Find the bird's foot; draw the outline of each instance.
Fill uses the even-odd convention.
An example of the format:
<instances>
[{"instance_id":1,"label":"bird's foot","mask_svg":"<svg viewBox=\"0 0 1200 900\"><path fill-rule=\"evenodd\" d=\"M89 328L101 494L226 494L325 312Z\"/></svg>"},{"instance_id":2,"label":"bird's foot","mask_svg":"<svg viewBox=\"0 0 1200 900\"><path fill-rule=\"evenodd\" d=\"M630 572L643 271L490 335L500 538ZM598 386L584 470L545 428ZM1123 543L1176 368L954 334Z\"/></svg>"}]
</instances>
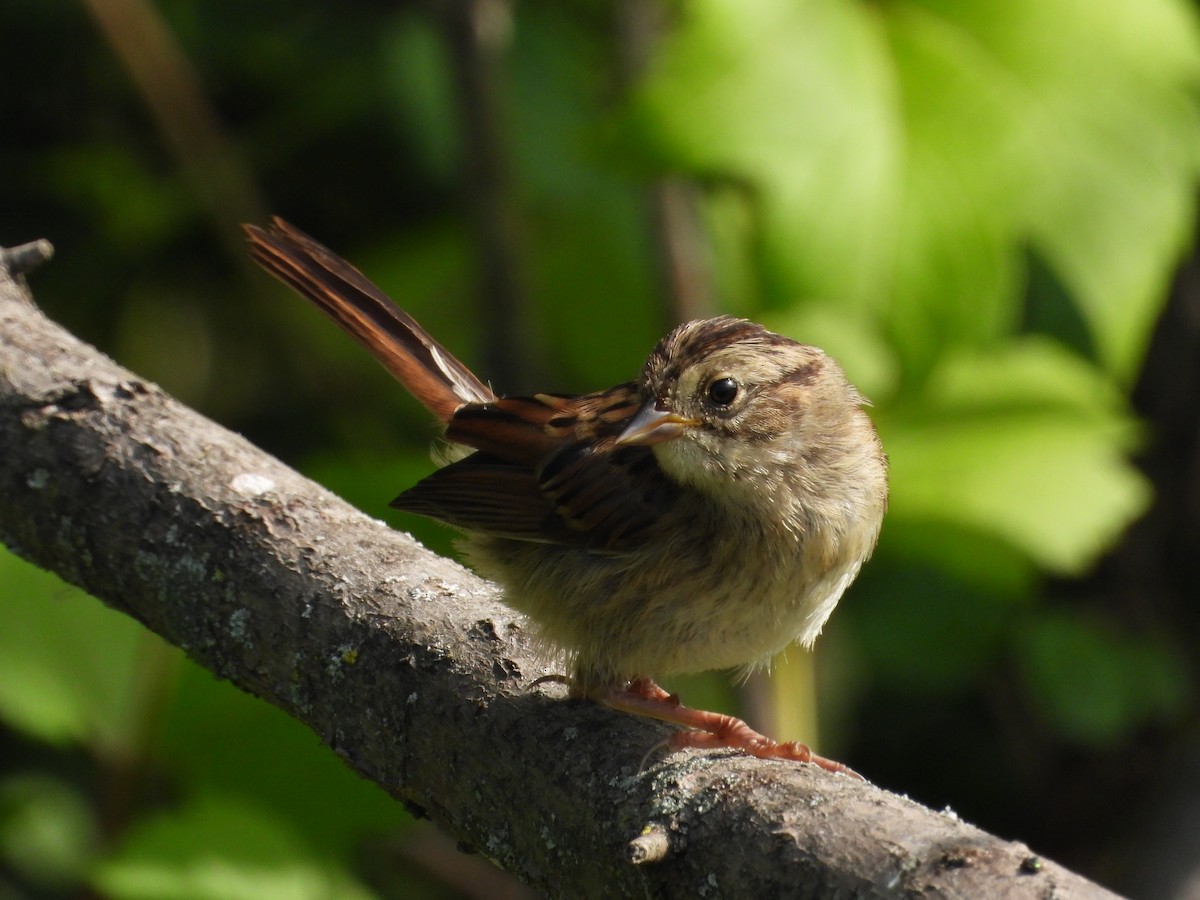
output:
<instances>
[{"instance_id":1,"label":"bird's foot","mask_svg":"<svg viewBox=\"0 0 1200 900\"><path fill-rule=\"evenodd\" d=\"M634 697L651 702L660 702L678 706L680 702L678 695L669 693L659 686L649 677L638 677L628 682L624 689L617 689L615 693L626 693ZM580 680L557 672L539 677L529 684L530 689L549 683L562 685L568 687L571 698L593 697L593 693L582 687ZM604 702L604 693L597 698Z\"/></svg>"},{"instance_id":2,"label":"bird's foot","mask_svg":"<svg viewBox=\"0 0 1200 900\"><path fill-rule=\"evenodd\" d=\"M611 708L681 725L690 730L678 732L665 742L671 750L690 748L734 748L763 759L779 759L810 763L828 771L862 780L862 776L843 764L813 753L809 747L799 742L778 742L754 730L742 720L729 715L690 708L682 705L677 696L668 693L648 678L637 678L624 688L612 688L595 695L595 699Z\"/></svg>"},{"instance_id":3,"label":"bird's foot","mask_svg":"<svg viewBox=\"0 0 1200 900\"><path fill-rule=\"evenodd\" d=\"M568 687L573 694L575 690L575 680L569 676L559 673L552 673L539 677L530 683L529 688L531 690L544 684L558 684Z\"/></svg>"},{"instance_id":4,"label":"bird's foot","mask_svg":"<svg viewBox=\"0 0 1200 900\"><path fill-rule=\"evenodd\" d=\"M649 677L640 677L632 680L624 687L624 692L648 701L665 703L676 707L680 706L681 702L677 694L670 694Z\"/></svg>"}]
</instances>

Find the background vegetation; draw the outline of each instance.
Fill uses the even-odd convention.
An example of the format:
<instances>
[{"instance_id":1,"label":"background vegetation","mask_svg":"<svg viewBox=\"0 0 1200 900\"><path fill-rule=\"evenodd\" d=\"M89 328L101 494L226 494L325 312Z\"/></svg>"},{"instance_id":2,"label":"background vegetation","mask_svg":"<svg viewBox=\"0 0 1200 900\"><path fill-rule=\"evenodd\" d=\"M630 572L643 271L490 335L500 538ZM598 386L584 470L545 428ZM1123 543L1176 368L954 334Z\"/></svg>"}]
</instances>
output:
<instances>
[{"instance_id":1,"label":"background vegetation","mask_svg":"<svg viewBox=\"0 0 1200 900\"><path fill-rule=\"evenodd\" d=\"M1 13L0 245L50 237L59 256L33 279L39 302L58 319L129 366L386 520L449 553L447 532L386 510L387 501L428 469L428 417L337 329L248 266L236 223L280 212L355 262L501 390L587 390L627 379L674 319L717 311L741 313L834 353L869 396L892 463L892 503L878 552L817 647L822 747L883 785L963 816L1139 896L1170 896L1200 852L1163 842L1175 814L1200 807L1196 588L1200 302L1191 265L1200 143L1197 10L1184 0L723 0L520 3L491 0L335 4L224 0L7 0ZM0 897L99 895L126 898L498 895L492 871L459 858L372 786L359 782L297 724L215 680L132 623L6 554L0 561ZM816 736L810 664L796 652L744 698L756 723L789 739ZM724 675L675 684L694 704L735 705Z\"/></svg>"}]
</instances>

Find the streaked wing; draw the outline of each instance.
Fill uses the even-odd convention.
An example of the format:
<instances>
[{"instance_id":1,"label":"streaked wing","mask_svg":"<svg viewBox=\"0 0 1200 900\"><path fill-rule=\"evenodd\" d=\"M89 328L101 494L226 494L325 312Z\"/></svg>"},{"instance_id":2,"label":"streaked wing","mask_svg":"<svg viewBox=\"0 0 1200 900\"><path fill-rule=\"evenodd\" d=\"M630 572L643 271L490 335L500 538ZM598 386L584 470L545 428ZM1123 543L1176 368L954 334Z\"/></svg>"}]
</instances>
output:
<instances>
[{"instance_id":1,"label":"streaked wing","mask_svg":"<svg viewBox=\"0 0 1200 900\"><path fill-rule=\"evenodd\" d=\"M368 349L396 377L446 425L446 438L452 443L474 448L478 452L439 470L395 499L392 506L436 518L459 528L527 540L548 541L615 552L635 547L643 532L661 516L675 488L660 471L651 451L644 447L617 448L614 441L641 405L636 386L630 382L602 392L578 396L539 394L529 397L499 398L353 266L286 221L276 218L270 230L245 225L250 255L267 270L301 293Z\"/></svg>"},{"instance_id":2,"label":"streaked wing","mask_svg":"<svg viewBox=\"0 0 1200 900\"><path fill-rule=\"evenodd\" d=\"M580 442L565 448L549 460L539 471L539 487L554 505L556 514L571 539L563 542L582 544L592 548L616 551L631 550L640 546L647 530L658 521L672 504L679 489L662 473L650 447L614 447L613 438L594 443Z\"/></svg>"},{"instance_id":3,"label":"streaked wing","mask_svg":"<svg viewBox=\"0 0 1200 900\"><path fill-rule=\"evenodd\" d=\"M462 407L448 425L447 438L477 448L481 451L438 471L396 498L392 506L436 518L456 527L501 536L566 544L615 553L637 547L647 528L660 518L677 489L662 473L648 447L616 447L615 440L639 406L635 385L625 384L604 392L573 397L542 394Z\"/></svg>"},{"instance_id":4,"label":"streaked wing","mask_svg":"<svg viewBox=\"0 0 1200 900\"><path fill-rule=\"evenodd\" d=\"M472 447L512 461L536 466L566 445L579 441L596 441L617 436L640 406L636 385L630 381L604 391L576 396L540 393L529 397L511 397L498 399L492 402L466 405L458 410L447 425L446 437L450 441Z\"/></svg>"},{"instance_id":5,"label":"streaked wing","mask_svg":"<svg viewBox=\"0 0 1200 900\"><path fill-rule=\"evenodd\" d=\"M554 506L542 493L536 479L528 468L477 451L470 456L439 469L391 502L392 507L430 517L464 530L503 535L526 540L545 540L547 529L554 527Z\"/></svg>"}]
</instances>

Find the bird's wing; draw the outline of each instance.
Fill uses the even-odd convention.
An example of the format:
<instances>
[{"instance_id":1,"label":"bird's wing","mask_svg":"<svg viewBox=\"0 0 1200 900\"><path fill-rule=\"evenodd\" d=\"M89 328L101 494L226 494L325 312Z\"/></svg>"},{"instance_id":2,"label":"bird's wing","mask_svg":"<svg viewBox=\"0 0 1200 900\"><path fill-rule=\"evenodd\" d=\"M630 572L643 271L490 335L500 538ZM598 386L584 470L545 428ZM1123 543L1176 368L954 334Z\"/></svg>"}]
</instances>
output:
<instances>
[{"instance_id":1,"label":"bird's wing","mask_svg":"<svg viewBox=\"0 0 1200 900\"><path fill-rule=\"evenodd\" d=\"M544 394L465 406L455 414L448 426L447 438L479 451L434 473L392 501L395 507L427 515L463 529L519 539L550 542L618 553L638 547L647 529L662 516L677 489L661 471L649 447L616 446L616 438L640 406L632 383L608 391L574 397Z\"/></svg>"}]
</instances>

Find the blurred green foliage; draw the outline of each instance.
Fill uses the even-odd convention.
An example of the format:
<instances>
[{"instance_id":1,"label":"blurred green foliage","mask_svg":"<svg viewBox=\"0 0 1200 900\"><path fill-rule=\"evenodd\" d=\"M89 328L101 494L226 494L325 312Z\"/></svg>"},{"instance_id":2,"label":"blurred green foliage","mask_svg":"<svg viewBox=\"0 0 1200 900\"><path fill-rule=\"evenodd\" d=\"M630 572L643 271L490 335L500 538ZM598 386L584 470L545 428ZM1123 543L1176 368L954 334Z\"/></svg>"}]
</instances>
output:
<instances>
[{"instance_id":1,"label":"blurred green foliage","mask_svg":"<svg viewBox=\"0 0 1200 900\"><path fill-rule=\"evenodd\" d=\"M1058 601L1053 580L1085 574L1151 501L1151 489L1129 457L1145 438L1128 400L1175 265L1192 240L1199 143L1200 45L1193 8L1179 0L887 0L637 0L621 5L579 1L516 6L503 72L500 142L519 224L513 265L537 363L501 390L596 388L631 377L667 324L647 191L664 174L694 182L706 271L721 306L832 351L869 396L892 463L892 502L879 551L835 618L822 658L839 745L866 758L911 761L885 770L890 782L938 805L950 800L986 827L1036 803L1020 792L968 791L953 773L1009 768L987 722L956 722L955 708L990 706L1000 684L1053 744L1090 749L1118 747L1147 726L1175 722L1196 703L1195 672L1170 628L1129 628L1109 611ZM0 243L50 236L60 255L33 283L48 311L128 365L313 475L372 514L429 468L427 419L361 351L237 256L235 216L280 212L343 252L472 365L483 358L477 241L470 225L460 98L435 4L164 3L138 8L161 18L230 140L224 145L266 197L204 202L205 169L190 174L82 5L11 0L0 14L0 57L56 60L0 99L6 122L0 167L23 176L0 183ZM354 778L299 725L222 685L118 615L7 556L0 557L0 739L10 763L0 772L0 892L58 896L85 882L110 897L417 896L402 876L363 872L356 850L368 836L410 827L390 799ZM389 520L449 553L446 531L388 512ZM652 24L644 72L628 62L648 20ZM698 683L690 699L723 689ZM1031 838L1034 821L1008 826Z\"/></svg>"}]
</instances>

